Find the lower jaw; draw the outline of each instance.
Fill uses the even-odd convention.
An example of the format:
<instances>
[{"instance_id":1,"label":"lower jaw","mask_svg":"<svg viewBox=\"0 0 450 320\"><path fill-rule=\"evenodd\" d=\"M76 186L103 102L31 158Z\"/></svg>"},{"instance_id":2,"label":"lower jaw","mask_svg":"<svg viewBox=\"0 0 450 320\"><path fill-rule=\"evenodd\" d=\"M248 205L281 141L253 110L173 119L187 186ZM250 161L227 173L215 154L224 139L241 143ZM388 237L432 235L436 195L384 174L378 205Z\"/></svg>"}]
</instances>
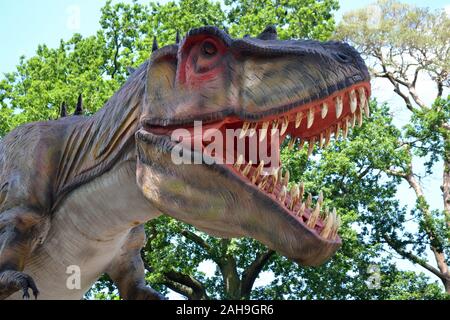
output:
<instances>
[{"instance_id":1,"label":"lower jaw","mask_svg":"<svg viewBox=\"0 0 450 320\"><path fill-rule=\"evenodd\" d=\"M248 200L241 206L237 203L233 204L234 208L245 208L244 212L233 208L233 215L240 215L247 218L231 220L225 224L225 230L233 230L233 223L238 223L242 228L239 237L246 236L257 240L290 259L302 265L311 266L317 266L329 259L340 246L342 241L338 238L333 241L323 239L315 232L290 214L279 204L270 197L256 189L256 187L243 180L235 170L229 166L212 164L213 165L201 165L207 170L216 172L210 176L218 177L217 172L226 182L227 187L237 186L228 190L233 190L234 197L241 197ZM219 232L196 225L196 221L186 220L178 216L181 212L184 217L190 211L200 212L195 208L190 208L186 213L186 208L167 208L166 205L156 206L162 212L169 213L174 218L189 223L212 236L227 237L237 237L233 234L225 235ZM142 153L138 161L138 167L153 167L155 158L147 159ZM169 172L182 172L190 166L177 169L163 167ZM158 176L157 171L162 169L155 168L148 172L152 176ZM148 169L141 168L141 173ZM248 221L249 213L252 217ZM184 179L188 177L183 173ZM250 196L252 201L248 202Z\"/></svg>"},{"instance_id":2,"label":"lower jaw","mask_svg":"<svg viewBox=\"0 0 450 320\"><path fill-rule=\"evenodd\" d=\"M247 177L242 174L244 167L238 168L234 165L217 163L207 156L202 155L203 160L202 165L206 165L210 170L214 170L227 177L239 181L240 184L266 200L270 200L272 207L275 203L278 208L277 211L281 211L285 216L290 218L292 224L298 224L314 237L331 245L333 244L338 246L341 242L336 229L327 231L328 237L324 238L322 236L326 225L316 210L310 208L311 202L310 198L303 202L298 199L295 205L291 206L292 202L292 195L286 194L283 200L279 198L283 188L286 184L274 182L266 184L263 188L261 184L265 176L259 176L253 181L250 177L256 174L258 169L250 166L247 172ZM138 139L158 148L162 148L165 152L170 153L178 143L173 141L167 136L155 135L144 130L137 133ZM151 165L146 156L140 154L139 158L144 164ZM310 224L313 219L314 223Z\"/></svg>"}]
</instances>

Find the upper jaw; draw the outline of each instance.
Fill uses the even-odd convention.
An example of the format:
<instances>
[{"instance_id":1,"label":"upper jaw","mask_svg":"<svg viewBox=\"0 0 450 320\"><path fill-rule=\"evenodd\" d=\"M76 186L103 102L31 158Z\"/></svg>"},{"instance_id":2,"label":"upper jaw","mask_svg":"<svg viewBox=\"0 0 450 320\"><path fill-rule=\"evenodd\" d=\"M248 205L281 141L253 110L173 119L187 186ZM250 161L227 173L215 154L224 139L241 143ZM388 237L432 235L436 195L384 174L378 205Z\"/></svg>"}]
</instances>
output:
<instances>
[{"instance_id":1,"label":"upper jaw","mask_svg":"<svg viewBox=\"0 0 450 320\"><path fill-rule=\"evenodd\" d=\"M251 121L255 122L265 120L270 120L278 118L280 114L296 113L296 111L302 111L306 113L309 109L321 109L324 102L330 105L329 114L336 114L335 122L345 115L336 109L338 101L335 99L341 99L341 106L346 103L350 104L352 90L357 100L359 101L364 93L367 102L371 92L369 80L356 82L351 85L343 85L342 89L334 91L330 94L326 92L319 94L313 99L309 97L289 103L281 104L260 110L256 109L250 110L242 106L235 107L233 106L223 106L222 109L214 112L197 114L194 113L189 115L178 116L174 114L163 117L156 117L149 115L141 117L140 122L142 127L160 127L161 130L165 129L170 133L170 127L176 128L182 126L188 127L193 125L194 121L200 121L204 124L216 123L221 121L226 118L237 121ZM364 109L362 113L368 113ZM340 89L340 86L335 87Z\"/></svg>"},{"instance_id":2,"label":"upper jaw","mask_svg":"<svg viewBox=\"0 0 450 320\"><path fill-rule=\"evenodd\" d=\"M333 42L321 42L310 40L264 40L253 38L233 39L225 32L213 26L206 26L190 30L179 45L164 47L153 53L150 65L165 65L167 59L163 59L166 55L171 57L173 68L163 69L170 81L166 84L166 77L153 78L149 76L148 89L155 88L154 95L148 95L149 101L143 111L145 124L152 126L187 126L195 120L201 120L205 123L214 122L227 117L234 117L247 121L257 121L289 111L329 97L353 86L364 85L370 95L369 74L367 68L357 51L345 43ZM179 74L186 74L184 56L189 44L199 37L204 38L209 36L221 39L228 52L222 57L223 65L204 82L196 78L193 86L179 79ZM160 97L152 100L154 96Z\"/></svg>"}]
</instances>

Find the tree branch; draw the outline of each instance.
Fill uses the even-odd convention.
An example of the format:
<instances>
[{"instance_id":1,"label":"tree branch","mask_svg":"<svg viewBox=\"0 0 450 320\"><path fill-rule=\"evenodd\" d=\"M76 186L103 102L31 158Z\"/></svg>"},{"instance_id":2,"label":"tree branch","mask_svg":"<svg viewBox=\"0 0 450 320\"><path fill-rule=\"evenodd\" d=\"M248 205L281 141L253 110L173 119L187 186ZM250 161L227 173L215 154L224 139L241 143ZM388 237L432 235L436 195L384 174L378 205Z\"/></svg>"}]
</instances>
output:
<instances>
[{"instance_id":1,"label":"tree branch","mask_svg":"<svg viewBox=\"0 0 450 320\"><path fill-rule=\"evenodd\" d=\"M450 280L450 276L442 273L437 269L429 264L425 261L417 256L401 248L401 245L397 243L391 238L387 235L382 236L392 249L394 249L398 254L414 263L418 264L438 277L443 281L448 281Z\"/></svg>"},{"instance_id":2,"label":"tree branch","mask_svg":"<svg viewBox=\"0 0 450 320\"><path fill-rule=\"evenodd\" d=\"M408 89L410 94L413 98L417 105L423 109L428 109L426 105L417 94L415 86L411 85Z\"/></svg>"},{"instance_id":3,"label":"tree branch","mask_svg":"<svg viewBox=\"0 0 450 320\"><path fill-rule=\"evenodd\" d=\"M193 232L192 232L188 230L184 229L179 233L182 235L187 239L193 242L199 246L203 249L210 255L212 255L212 251L210 245L199 236Z\"/></svg>"},{"instance_id":4,"label":"tree branch","mask_svg":"<svg viewBox=\"0 0 450 320\"><path fill-rule=\"evenodd\" d=\"M426 234L430 241L430 248L434 255L438 268L438 270L411 253L405 251L398 246L397 248L391 245L398 253L403 255L413 262L417 263L431 272L437 275L443 282L447 292L450 290L450 275L448 266L446 262L445 255L441 241L436 235L436 231L432 225L426 224L424 228ZM411 172L403 176L403 177L414 191L416 195L417 199L421 199L425 202L425 197L422 188L412 172L412 167ZM431 214L426 203L420 206L420 210L421 210L425 220L431 218ZM445 168L444 173L445 175Z\"/></svg>"},{"instance_id":5,"label":"tree branch","mask_svg":"<svg viewBox=\"0 0 450 320\"><path fill-rule=\"evenodd\" d=\"M406 173L394 170L389 169L385 169L387 170L384 170L387 174L399 177L406 178Z\"/></svg>"},{"instance_id":6,"label":"tree branch","mask_svg":"<svg viewBox=\"0 0 450 320\"><path fill-rule=\"evenodd\" d=\"M259 275L261 271L269 260L276 252L272 250L267 250L257 256L253 262L251 263L247 269L245 269L242 275L241 288L241 292L242 296L249 300L250 294L253 287L255 281Z\"/></svg>"},{"instance_id":7,"label":"tree branch","mask_svg":"<svg viewBox=\"0 0 450 320\"><path fill-rule=\"evenodd\" d=\"M192 300L204 300L209 299L203 284L193 277L182 273L173 270L162 273L167 280L163 283L171 289L187 297Z\"/></svg>"}]
</instances>

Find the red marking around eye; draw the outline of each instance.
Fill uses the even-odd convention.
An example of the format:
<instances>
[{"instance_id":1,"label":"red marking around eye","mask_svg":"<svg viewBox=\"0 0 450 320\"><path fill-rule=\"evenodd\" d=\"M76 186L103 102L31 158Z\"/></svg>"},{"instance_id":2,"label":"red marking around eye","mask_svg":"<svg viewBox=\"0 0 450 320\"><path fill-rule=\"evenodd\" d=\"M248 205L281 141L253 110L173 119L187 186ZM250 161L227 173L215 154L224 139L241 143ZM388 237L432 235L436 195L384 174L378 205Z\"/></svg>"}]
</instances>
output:
<instances>
[{"instance_id":1,"label":"red marking around eye","mask_svg":"<svg viewBox=\"0 0 450 320\"><path fill-rule=\"evenodd\" d=\"M217 78L217 76L223 72L224 68L221 62L227 50L224 44L219 40L210 36L200 35L189 39L184 43L181 55L181 63L179 67L178 80L178 84L185 84L192 88L200 88L208 82L213 81ZM209 58L203 56L202 49L202 45L204 41L208 41L214 44L217 49L217 53L213 56Z\"/></svg>"}]
</instances>

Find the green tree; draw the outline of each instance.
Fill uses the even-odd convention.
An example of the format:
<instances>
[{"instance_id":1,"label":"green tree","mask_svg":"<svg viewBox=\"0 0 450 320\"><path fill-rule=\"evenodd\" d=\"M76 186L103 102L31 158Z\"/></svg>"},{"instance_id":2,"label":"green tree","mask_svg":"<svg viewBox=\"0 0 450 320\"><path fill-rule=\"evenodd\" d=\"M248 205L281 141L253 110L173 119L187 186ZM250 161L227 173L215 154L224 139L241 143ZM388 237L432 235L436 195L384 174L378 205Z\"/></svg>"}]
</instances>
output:
<instances>
[{"instance_id":1,"label":"green tree","mask_svg":"<svg viewBox=\"0 0 450 320\"><path fill-rule=\"evenodd\" d=\"M279 36L281 39L302 38L307 38L323 40L327 40L331 35L334 29L335 23L333 11L339 9L338 0L327 0L321 1L309 0L230 0L225 0L225 4L230 7L228 14L228 19L230 27L230 32L235 36L242 37L247 34L252 35L257 35L267 25L272 24L278 27Z\"/></svg>"},{"instance_id":2,"label":"green tree","mask_svg":"<svg viewBox=\"0 0 450 320\"><path fill-rule=\"evenodd\" d=\"M77 34L68 41L61 41L59 47L55 49L49 48L45 45L39 45L35 56L27 60L22 56L16 71L5 75L5 79L0 82L0 116L2 120L0 128L0 137L19 124L32 121L54 119L58 117L60 107L63 102L67 102L70 112L74 109L78 95L83 93L88 112L96 112L119 86L119 82L105 79L103 71L107 61L105 44L102 38L96 37L83 38Z\"/></svg>"},{"instance_id":3,"label":"green tree","mask_svg":"<svg viewBox=\"0 0 450 320\"><path fill-rule=\"evenodd\" d=\"M405 132L394 127L388 106L372 103L373 117L360 128L353 129L349 141L336 140L325 150L315 150L318 161L307 161L306 149L283 150L282 155L293 176L292 181L303 181L315 196L321 188L325 193L327 206L335 206L343 218L342 235L343 247L331 261L319 268L301 268L251 239L235 239L227 240L210 237L188 225L163 217L148 223L146 227L148 242L143 254L146 265L148 282L163 292L170 288L192 299L264 298L269 299L353 298L380 299L396 298L409 299L443 297L442 289L422 274L400 271L396 267L390 251L386 253L383 234L408 236L404 224L408 213L394 197L401 178L397 176L385 176L386 168L400 167L412 157L399 143ZM288 1L240 1L228 0L224 9L218 2L185 0L163 4L151 2L147 5L106 2L100 21L101 28L94 37L84 38L76 34L54 50L40 45L35 56L29 59L22 58L16 72L10 73L0 83L0 137L21 123L58 117L59 105L65 100L72 109L78 94L83 93L87 110L95 113L127 77L127 66L136 66L149 57L154 36L161 45L174 43L177 30L183 35L189 28L207 24L229 28L231 34L237 36L246 34L257 35L268 24L277 24L281 38L309 38L328 39L334 28L333 11L337 9L337 1L292 0ZM419 124L426 122L429 129L427 134L430 150L439 150L443 146L432 125L440 124L446 101L442 101L435 107L439 116L418 115L408 130L410 136L426 133ZM104 276L87 296L104 299L117 299L117 291L109 280ZM381 286L369 291L366 282L373 275L371 266L379 266ZM263 271L270 271L275 279L269 285L255 288L255 281ZM217 267L212 278L199 271L199 265L206 261L214 263ZM438 228L441 238L445 229Z\"/></svg>"},{"instance_id":4,"label":"green tree","mask_svg":"<svg viewBox=\"0 0 450 320\"><path fill-rule=\"evenodd\" d=\"M319 269L299 267L253 240L247 239L237 239L227 240L210 237L189 226L166 217L150 222L147 226L148 242L143 254L149 274L148 281L161 290L169 288L191 299L293 298L321 298L330 299L361 298L372 299L405 298L435 298L444 297L437 283L430 283L426 275L398 271L389 253L380 258L384 249L378 238L372 237L366 239L369 233L367 225L372 224L396 230L395 222L404 219L405 209L400 207L395 195L399 180L386 180L379 172L392 161L399 164L408 156L396 149L397 140L401 133L392 124L388 109L384 106L376 112L370 122L352 134L350 142L337 141L326 151L316 153L321 159L320 163L307 162L306 150L283 151L283 157L296 181L303 180L316 195L321 187L330 198L329 205L337 207L344 220L342 232L344 247L329 263ZM253 24L234 18L241 15L251 17L253 7L247 2L234 2L234 9L228 13L230 33L240 35L250 32L253 36L261 31L266 24L288 25L276 14L266 14L273 11L273 2L266 2L258 7L265 14L254 19ZM374 290L367 290L366 280L372 276L369 266L379 266L381 286ZM271 271L276 279L269 285L255 289L253 283L262 271ZM208 277L197 269L203 261L211 261L217 266L213 277ZM308 32L291 31L280 34L281 37L308 37ZM364 232L357 232L351 227L359 223ZM175 31L164 25L167 34L174 35ZM397 217L389 217L386 212L398 212ZM386 128L383 135L378 132L380 127ZM170 12L179 12L171 6ZM330 34L325 31L322 40ZM299 4L292 2L287 5Z\"/></svg>"},{"instance_id":5,"label":"green tree","mask_svg":"<svg viewBox=\"0 0 450 320\"><path fill-rule=\"evenodd\" d=\"M370 63L373 76L388 80L394 91L404 102L405 109L411 113L411 119L397 138L398 149L405 153L405 157L398 163L391 163L381 170L389 176L406 182L414 192L416 199L415 209L410 214L418 229L417 233L406 232L404 227L405 221L395 220L398 225L397 229L387 230L381 226L375 229L378 239L383 241L398 254L413 263L426 269L441 280L447 293L450 293L449 249L450 243L450 112L449 98L443 100L443 94L450 88L450 19L444 10L431 11L427 8L420 8L395 1L382 0L369 7L354 11L345 15L337 31L337 37L350 41L356 45ZM434 188L433 192L442 194L443 206L444 210L432 210L424 192L424 187L421 182L421 178L432 173L438 164L443 166L442 184L427 187ZM421 85L421 77L427 77L433 81L436 87L436 101L432 106L427 105L417 91L417 87ZM425 159L425 173L420 176L420 169L412 162L416 156ZM426 248L432 251L435 263L427 261Z\"/></svg>"}]
</instances>

